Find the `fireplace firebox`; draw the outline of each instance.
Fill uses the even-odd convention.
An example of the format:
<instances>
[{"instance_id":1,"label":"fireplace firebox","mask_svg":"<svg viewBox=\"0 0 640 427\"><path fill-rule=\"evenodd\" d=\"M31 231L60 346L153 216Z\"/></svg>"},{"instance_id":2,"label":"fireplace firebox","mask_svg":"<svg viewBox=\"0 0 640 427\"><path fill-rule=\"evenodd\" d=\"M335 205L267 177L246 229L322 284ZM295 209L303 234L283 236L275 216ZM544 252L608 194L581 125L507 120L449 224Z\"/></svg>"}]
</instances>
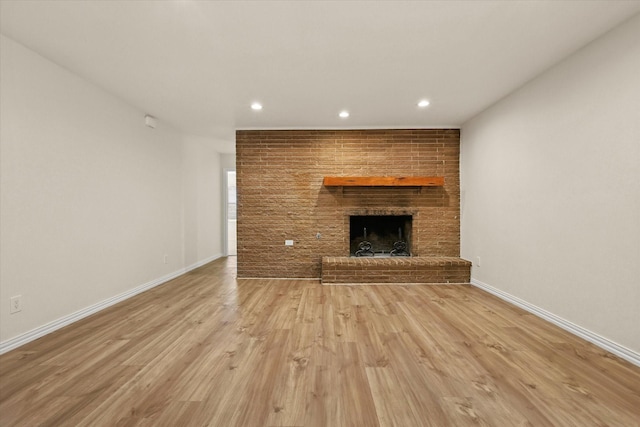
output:
<instances>
[{"instance_id":1,"label":"fireplace firebox","mask_svg":"<svg viewBox=\"0 0 640 427\"><path fill-rule=\"evenodd\" d=\"M350 217L350 255L359 257L364 256L411 256L412 215L354 215Z\"/></svg>"}]
</instances>

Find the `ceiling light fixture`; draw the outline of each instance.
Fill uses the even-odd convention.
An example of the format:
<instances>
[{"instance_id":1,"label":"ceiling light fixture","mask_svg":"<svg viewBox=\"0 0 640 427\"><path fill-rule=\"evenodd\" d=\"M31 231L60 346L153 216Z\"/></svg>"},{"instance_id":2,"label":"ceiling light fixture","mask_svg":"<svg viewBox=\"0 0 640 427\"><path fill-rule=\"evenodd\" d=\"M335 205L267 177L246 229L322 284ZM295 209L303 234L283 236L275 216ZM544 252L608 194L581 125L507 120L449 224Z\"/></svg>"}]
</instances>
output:
<instances>
[{"instance_id":1,"label":"ceiling light fixture","mask_svg":"<svg viewBox=\"0 0 640 427\"><path fill-rule=\"evenodd\" d=\"M339 113L339 117L344 118L350 117L348 116L350 115L348 111L344 110Z\"/></svg>"},{"instance_id":2,"label":"ceiling light fixture","mask_svg":"<svg viewBox=\"0 0 640 427\"><path fill-rule=\"evenodd\" d=\"M263 108L261 104L257 102L255 102L251 104L251 108L254 110L261 110Z\"/></svg>"},{"instance_id":3,"label":"ceiling light fixture","mask_svg":"<svg viewBox=\"0 0 640 427\"><path fill-rule=\"evenodd\" d=\"M430 105L430 102L427 100L422 100L418 102L418 106L421 108L424 108Z\"/></svg>"}]
</instances>

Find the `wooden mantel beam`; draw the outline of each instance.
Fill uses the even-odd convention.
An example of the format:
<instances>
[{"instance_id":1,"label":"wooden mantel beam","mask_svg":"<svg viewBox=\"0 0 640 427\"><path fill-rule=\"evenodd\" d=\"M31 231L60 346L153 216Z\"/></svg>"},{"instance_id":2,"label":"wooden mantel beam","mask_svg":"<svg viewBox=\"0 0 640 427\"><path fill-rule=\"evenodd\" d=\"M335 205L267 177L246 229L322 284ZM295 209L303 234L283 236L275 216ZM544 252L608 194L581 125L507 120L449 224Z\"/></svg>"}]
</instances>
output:
<instances>
[{"instance_id":1,"label":"wooden mantel beam","mask_svg":"<svg viewBox=\"0 0 640 427\"><path fill-rule=\"evenodd\" d=\"M428 186L444 186L444 177L440 176L435 176L427 177L423 176L419 177L351 177L325 176L323 182L324 186L384 186L388 187L405 186L423 187Z\"/></svg>"}]
</instances>

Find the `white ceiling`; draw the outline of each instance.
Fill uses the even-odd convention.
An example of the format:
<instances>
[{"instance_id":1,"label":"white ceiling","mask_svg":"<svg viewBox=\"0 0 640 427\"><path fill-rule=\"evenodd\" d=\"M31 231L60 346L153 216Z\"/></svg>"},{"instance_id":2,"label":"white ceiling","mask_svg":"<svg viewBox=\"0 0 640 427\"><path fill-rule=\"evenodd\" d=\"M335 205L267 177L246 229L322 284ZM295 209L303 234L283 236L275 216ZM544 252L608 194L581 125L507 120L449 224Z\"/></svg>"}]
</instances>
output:
<instances>
[{"instance_id":1,"label":"white ceiling","mask_svg":"<svg viewBox=\"0 0 640 427\"><path fill-rule=\"evenodd\" d=\"M188 133L234 141L234 129L267 128L459 127L465 121L581 47L640 11L640 1L409 1L287 1L221 2L188 0L126 1L0 1L0 32L160 119ZM253 100L262 102L265 108L258 113L248 108ZM431 100L431 106L420 110L415 105L422 97ZM347 120L338 118L340 109L348 109L352 114Z\"/></svg>"}]
</instances>

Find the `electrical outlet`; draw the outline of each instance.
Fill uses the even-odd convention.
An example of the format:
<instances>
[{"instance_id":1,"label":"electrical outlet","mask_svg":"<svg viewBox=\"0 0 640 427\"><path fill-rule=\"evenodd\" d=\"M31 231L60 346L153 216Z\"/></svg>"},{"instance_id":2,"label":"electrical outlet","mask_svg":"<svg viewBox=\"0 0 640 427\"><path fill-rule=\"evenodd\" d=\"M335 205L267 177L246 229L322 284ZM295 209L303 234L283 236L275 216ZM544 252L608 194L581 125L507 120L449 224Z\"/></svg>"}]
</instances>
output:
<instances>
[{"instance_id":1,"label":"electrical outlet","mask_svg":"<svg viewBox=\"0 0 640 427\"><path fill-rule=\"evenodd\" d=\"M163 257L163 263L166 264L167 264L168 260L168 256L166 253Z\"/></svg>"},{"instance_id":2,"label":"electrical outlet","mask_svg":"<svg viewBox=\"0 0 640 427\"><path fill-rule=\"evenodd\" d=\"M476 266L479 267L481 266L481 260L480 256L477 256L476 259Z\"/></svg>"},{"instance_id":3,"label":"electrical outlet","mask_svg":"<svg viewBox=\"0 0 640 427\"><path fill-rule=\"evenodd\" d=\"M11 297L10 300L10 314L16 313L21 311L22 309L22 299L21 295L16 295L18 296Z\"/></svg>"}]
</instances>

